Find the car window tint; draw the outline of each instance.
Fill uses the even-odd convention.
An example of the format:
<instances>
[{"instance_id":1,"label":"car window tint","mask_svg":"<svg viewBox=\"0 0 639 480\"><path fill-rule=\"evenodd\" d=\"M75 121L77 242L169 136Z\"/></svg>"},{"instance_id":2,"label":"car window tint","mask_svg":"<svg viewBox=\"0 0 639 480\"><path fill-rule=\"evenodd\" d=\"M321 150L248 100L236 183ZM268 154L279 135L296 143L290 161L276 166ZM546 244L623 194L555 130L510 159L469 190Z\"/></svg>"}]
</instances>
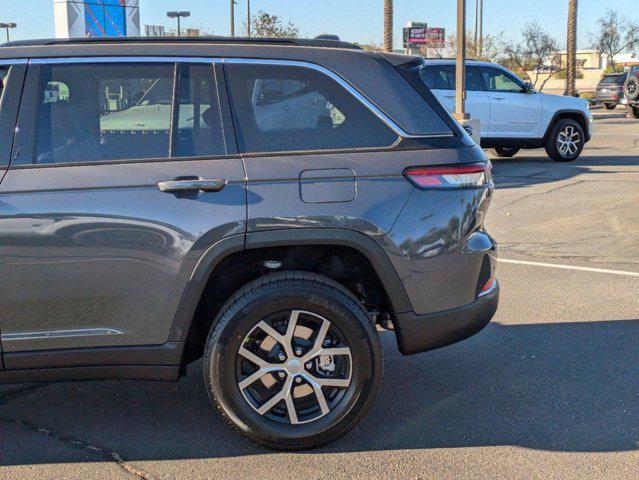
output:
<instances>
[{"instance_id":1,"label":"car window tint","mask_svg":"<svg viewBox=\"0 0 639 480\"><path fill-rule=\"evenodd\" d=\"M456 82L456 67L453 63L449 65L440 65L428 66L422 69L421 75L423 80L429 88L434 89L451 90L455 90ZM466 71L466 89L470 91L480 91L484 90L483 80L480 71L477 67L467 66Z\"/></svg>"},{"instance_id":2,"label":"car window tint","mask_svg":"<svg viewBox=\"0 0 639 480\"><path fill-rule=\"evenodd\" d=\"M173 153L174 157L206 156L225 155L226 153L219 102L217 97L214 71L212 65L183 65L181 69L180 82L180 88L177 136Z\"/></svg>"},{"instance_id":3,"label":"car window tint","mask_svg":"<svg viewBox=\"0 0 639 480\"><path fill-rule=\"evenodd\" d=\"M164 65L104 64L100 65L46 65L42 67L36 126L36 163L64 163L156 158L169 157L169 135L172 107L174 66L170 64Z\"/></svg>"},{"instance_id":4,"label":"car window tint","mask_svg":"<svg viewBox=\"0 0 639 480\"><path fill-rule=\"evenodd\" d=\"M523 84L517 81L512 77L501 70L494 68L483 68L483 74L484 82L488 91L495 92L522 93Z\"/></svg>"},{"instance_id":5,"label":"car window tint","mask_svg":"<svg viewBox=\"0 0 639 480\"><path fill-rule=\"evenodd\" d=\"M8 75L9 69L9 67L0 67L0 102L1 102L4 89L5 82Z\"/></svg>"},{"instance_id":6,"label":"car window tint","mask_svg":"<svg viewBox=\"0 0 639 480\"><path fill-rule=\"evenodd\" d=\"M422 79L430 89L451 89L450 78L450 71L442 66L428 66L423 68L420 72ZM453 76L454 72L452 72Z\"/></svg>"},{"instance_id":7,"label":"car window tint","mask_svg":"<svg viewBox=\"0 0 639 480\"><path fill-rule=\"evenodd\" d=\"M391 146L397 139L397 135L365 106L337 82L326 75L308 68L274 65L227 64L227 69L239 145L243 152L279 152L382 147Z\"/></svg>"}]
</instances>

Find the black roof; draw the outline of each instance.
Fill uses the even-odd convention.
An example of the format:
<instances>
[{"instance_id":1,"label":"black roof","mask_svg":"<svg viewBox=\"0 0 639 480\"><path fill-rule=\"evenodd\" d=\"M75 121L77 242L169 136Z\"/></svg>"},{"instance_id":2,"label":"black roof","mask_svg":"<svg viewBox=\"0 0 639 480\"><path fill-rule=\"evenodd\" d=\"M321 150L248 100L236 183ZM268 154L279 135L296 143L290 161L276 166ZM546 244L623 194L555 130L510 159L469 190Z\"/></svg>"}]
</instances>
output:
<instances>
[{"instance_id":1,"label":"black roof","mask_svg":"<svg viewBox=\"0 0 639 480\"><path fill-rule=\"evenodd\" d=\"M119 43L128 44L150 43L155 44L167 43L202 44L244 44L267 45L294 46L328 48L361 49L356 45L338 40L328 39L269 38L208 36L206 37L111 37L89 38L55 39L40 39L16 41L1 44L5 47L29 47L86 44L115 44Z\"/></svg>"}]
</instances>

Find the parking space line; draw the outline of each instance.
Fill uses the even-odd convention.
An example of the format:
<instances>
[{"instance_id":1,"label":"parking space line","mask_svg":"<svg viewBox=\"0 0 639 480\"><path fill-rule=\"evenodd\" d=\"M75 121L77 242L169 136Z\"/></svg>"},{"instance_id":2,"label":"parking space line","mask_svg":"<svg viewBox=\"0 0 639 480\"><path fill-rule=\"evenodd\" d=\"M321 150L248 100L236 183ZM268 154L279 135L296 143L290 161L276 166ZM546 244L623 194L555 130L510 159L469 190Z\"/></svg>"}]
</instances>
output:
<instances>
[{"instance_id":1,"label":"parking space line","mask_svg":"<svg viewBox=\"0 0 639 480\"><path fill-rule=\"evenodd\" d=\"M508 259L499 258L498 261L504 263L534 266L540 267L561 269L581 271L598 273L618 275L635 277L639 277L639 272L624 271L618 270L603 269L588 267L584 267L571 265L536 262Z\"/></svg>"}]
</instances>

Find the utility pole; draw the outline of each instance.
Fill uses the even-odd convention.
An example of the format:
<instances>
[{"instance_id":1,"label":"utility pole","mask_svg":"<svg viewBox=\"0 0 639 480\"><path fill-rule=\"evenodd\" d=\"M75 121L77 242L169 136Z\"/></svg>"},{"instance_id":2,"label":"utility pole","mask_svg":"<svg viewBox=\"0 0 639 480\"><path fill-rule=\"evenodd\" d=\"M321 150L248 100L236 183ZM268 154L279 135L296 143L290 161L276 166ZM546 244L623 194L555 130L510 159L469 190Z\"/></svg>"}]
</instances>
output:
<instances>
[{"instance_id":1,"label":"utility pole","mask_svg":"<svg viewBox=\"0 0 639 480\"><path fill-rule=\"evenodd\" d=\"M248 37L251 37L251 5L250 0L247 0L247 33Z\"/></svg>"},{"instance_id":2,"label":"utility pole","mask_svg":"<svg viewBox=\"0 0 639 480\"><path fill-rule=\"evenodd\" d=\"M455 109L453 114L456 119L461 122L469 119L470 117L465 111L466 88L465 79L466 67L465 63L466 59L466 0L457 0L457 41L456 64L456 86Z\"/></svg>"},{"instance_id":3,"label":"utility pole","mask_svg":"<svg viewBox=\"0 0 639 480\"><path fill-rule=\"evenodd\" d=\"M479 0L480 4L479 11L479 41L478 46L479 58L483 58L483 22L484 0Z\"/></svg>"},{"instance_id":4,"label":"utility pole","mask_svg":"<svg viewBox=\"0 0 639 480\"><path fill-rule=\"evenodd\" d=\"M479 4L480 0L475 0L475 8L474 29L474 41L475 47L477 50L478 40L479 17Z\"/></svg>"},{"instance_id":5,"label":"utility pole","mask_svg":"<svg viewBox=\"0 0 639 480\"><path fill-rule=\"evenodd\" d=\"M11 22L7 23L0 23L0 28L2 28L6 29L6 39L7 43L10 42L10 29L16 28L18 24Z\"/></svg>"},{"instance_id":6,"label":"utility pole","mask_svg":"<svg viewBox=\"0 0 639 480\"><path fill-rule=\"evenodd\" d=\"M235 37L235 0L230 0L230 33L231 37Z\"/></svg>"}]
</instances>

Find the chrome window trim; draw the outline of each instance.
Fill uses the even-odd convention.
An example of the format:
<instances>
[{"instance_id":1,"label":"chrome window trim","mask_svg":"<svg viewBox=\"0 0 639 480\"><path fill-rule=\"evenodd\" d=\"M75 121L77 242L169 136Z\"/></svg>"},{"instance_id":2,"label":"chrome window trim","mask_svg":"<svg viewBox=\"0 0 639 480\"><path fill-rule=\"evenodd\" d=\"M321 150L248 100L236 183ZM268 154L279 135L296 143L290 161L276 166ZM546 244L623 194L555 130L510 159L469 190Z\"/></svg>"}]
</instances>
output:
<instances>
[{"instance_id":1,"label":"chrome window trim","mask_svg":"<svg viewBox=\"0 0 639 480\"><path fill-rule=\"evenodd\" d=\"M339 75L327 68L317 64L301 61L269 59L253 59L231 58L221 58L223 64L246 64L269 65L286 66L310 69L321 73L327 76L339 84L391 129L394 133L403 138L449 138L455 136L452 131L448 134L427 134L419 135L411 134L406 131L394 121L384 112L352 85Z\"/></svg>"},{"instance_id":2,"label":"chrome window trim","mask_svg":"<svg viewBox=\"0 0 639 480\"><path fill-rule=\"evenodd\" d=\"M28 61L29 60L20 58L21 59L0 59L0 66L11 65L24 65L28 63Z\"/></svg>"},{"instance_id":3,"label":"chrome window trim","mask_svg":"<svg viewBox=\"0 0 639 480\"><path fill-rule=\"evenodd\" d=\"M211 64L220 62L220 59L211 57L186 57L164 56L142 56L138 57L124 56L120 57L116 56L94 57L96 56L86 57L77 56L73 57L58 57L36 58L29 60L29 63L34 65L57 64L76 64L99 63L198 63Z\"/></svg>"},{"instance_id":4,"label":"chrome window trim","mask_svg":"<svg viewBox=\"0 0 639 480\"><path fill-rule=\"evenodd\" d=\"M377 106L351 84L338 74L327 68L311 62L292 60L244 58L162 56L142 56L138 57L124 56L120 57L114 56L99 57L101 56L79 57L58 57L36 58L29 60L29 64L39 65L52 64L112 63L196 63L213 64L217 63L230 64L242 64L275 65L310 69L324 74L339 84L345 89L385 124L399 137L407 139L434 138L450 138L456 136L453 132L437 134L410 134L399 125Z\"/></svg>"}]
</instances>

